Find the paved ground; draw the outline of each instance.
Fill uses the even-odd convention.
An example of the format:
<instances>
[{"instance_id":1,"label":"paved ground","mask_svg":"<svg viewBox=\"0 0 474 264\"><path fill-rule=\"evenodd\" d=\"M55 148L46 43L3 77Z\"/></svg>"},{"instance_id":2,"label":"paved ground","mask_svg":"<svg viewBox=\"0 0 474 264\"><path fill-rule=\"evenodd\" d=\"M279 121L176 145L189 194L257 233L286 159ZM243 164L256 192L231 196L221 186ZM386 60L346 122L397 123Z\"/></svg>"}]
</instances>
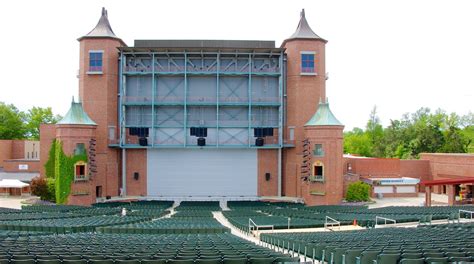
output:
<instances>
[{"instance_id":1,"label":"paved ground","mask_svg":"<svg viewBox=\"0 0 474 264\"><path fill-rule=\"evenodd\" d=\"M32 197L0 197L0 207L10 208L17 209L21 209L22 202L26 201L27 200L32 199Z\"/></svg>"},{"instance_id":2,"label":"paved ground","mask_svg":"<svg viewBox=\"0 0 474 264\"><path fill-rule=\"evenodd\" d=\"M372 199L377 203L369 205L369 208L374 208L390 206L423 206L425 202L425 194L420 192L418 197L396 198L392 198ZM432 193L432 197L433 205L447 205L448 199L447 195L443 195L437 194Z\"/></svg>"}]
</instances>

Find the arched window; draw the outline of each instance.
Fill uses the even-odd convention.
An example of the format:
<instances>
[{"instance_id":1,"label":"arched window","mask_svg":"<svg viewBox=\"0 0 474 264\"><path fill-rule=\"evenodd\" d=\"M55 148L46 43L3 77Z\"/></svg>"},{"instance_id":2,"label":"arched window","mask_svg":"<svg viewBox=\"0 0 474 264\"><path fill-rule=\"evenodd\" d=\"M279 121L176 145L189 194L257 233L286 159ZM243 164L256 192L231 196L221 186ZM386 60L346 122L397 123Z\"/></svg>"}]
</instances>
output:
<instances>
[{"instance_id":1,"label":"arched window","mask_svg":"<svg viewBox=\"0 0 474 264\"><path fill-rule=\"evenodd\" d=\"M86 170L87 168L87 164L83 161L79 161L74 165L75 171L75 180L86 180L87 178L87 174Z\"/></svg>"},{"instance_id":2,"label":"arched window","mask_svg":"<svg viewBox=\"0 0 474 264\"><path fill-rule=\"evenodd\" d=\"M324 178L324 165L321 161L317 161L313 163L312 170L312 176L313 176L315 180L323 180Z\"/></svg>"}]
</instances>

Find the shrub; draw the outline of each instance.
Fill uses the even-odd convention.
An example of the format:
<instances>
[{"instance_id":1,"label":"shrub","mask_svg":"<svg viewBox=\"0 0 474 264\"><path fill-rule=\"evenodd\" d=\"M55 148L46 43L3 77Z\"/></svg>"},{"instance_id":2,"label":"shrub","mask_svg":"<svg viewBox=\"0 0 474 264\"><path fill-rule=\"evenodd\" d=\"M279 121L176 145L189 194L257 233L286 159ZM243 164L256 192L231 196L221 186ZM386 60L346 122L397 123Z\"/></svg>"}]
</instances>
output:
<instances>
[{"instance_id":1,"label":"shrub","mask_svg":"<svg viewBox=\"0 0 474 264\"><path fill-rule=\"evenodd\" d=\"M40 197L41 199L42 200L54 202L55 201L54 180L44 179L46 178L40 177L36 177L34 178L33 178L30 184L32 194Z\"/></svg>"},{"instance_id":2,"label":"shrub","mask_svg":"<svg viewBox=\"0 0 474 264\"><path fill-rule=\"evenodd\" d=\"M44 177L36 177L32 179L30 184L31 192L32 194L40 197L44 197L46 194L48 190L47 189L47 183Z\"/></svg>"},{"instance_id":3,"label":"shrub","mask_svg":"<svg viewBox=\"0 0 474 264\"><path fill-rule=\"evenodd\" d=\"M370 185L360 181L352 183L348 186L348 187L346 195L346 199L348 202L352 202L369 201Z\"/></svg>"}]
</instances>

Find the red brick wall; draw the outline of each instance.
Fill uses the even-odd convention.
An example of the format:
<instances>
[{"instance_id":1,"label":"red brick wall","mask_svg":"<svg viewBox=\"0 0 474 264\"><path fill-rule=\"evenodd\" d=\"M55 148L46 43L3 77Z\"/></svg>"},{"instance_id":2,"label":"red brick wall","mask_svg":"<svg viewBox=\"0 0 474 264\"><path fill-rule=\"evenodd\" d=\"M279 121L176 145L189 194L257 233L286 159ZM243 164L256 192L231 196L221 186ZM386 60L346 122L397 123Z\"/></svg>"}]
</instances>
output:
<instances>
[{"instance_id":1,"label":"red brick wall","mask_svg":"<svg viewBox=\"0 0 474 264\"><path fill-rule=\"evenodd\" d=\"M258 155L258 196L278 196L278 150L272 149L259 149L257 153ZM265 173L270 173L270 179L268 182L265 178Z\"/></svg>"},{"instance_id":2,"label":"red brick wall","mask_svg":"<svg viewBox=\"0 0 474 264\"><path fill-rule=\"evenodd\" d=\"M41 124L40 127L40 163L39 167L40 171L40 176L42 177L46 177L44 165L48 161L49 157L49 153L51 146L52 143L56 136L56 129L55 125L51 124Z\"/></svg>"},{"instance_id":3,"label":"red brick wall","mask_svg":"<svg viewBox=\"0 0 474 264\"><path fill-rule=\"evenodd\" d=\"M0 167L4 167L4 160L10 159L14 158L12 156L12 140L0 140Z\"/></svg>"},{"instance_id":4,"label":"red brick wall","mask_svg":"<svg viewBox=\"0 0 474 264\"><path fill-rule=\"evenodd\" d=\"M24 140L13 140L12 145L12 159L24 159L25 157L25 144Z\"/></svg>"},{"instance_id":5,"label":"red brick wall","mask_svg":"<svg viewBox=\"0 0 474 264\"><path fill-rule=\"evenodd\" d=\"M362 177L400 177L400 159L369 158L345 158L344 173L348 173L347 172L348 163L350 163L352 168L352 173L358 174Z\"/></svg>"},{"instance_id":6,"label":"red brick wall","mask_svg":"<svg viewBox=\"0 0 474 264\"><path fill-rule=\"evenodd\" d=\"M419 156L421 160L425 160L430 162L431 176L432 180L461 178L466 177L474 177L474 154L455 154L433 153L423 153Z\"/></svg>"},{"instance_id":7,"label":"red brick wall","mask_svg":"<svg viewBox=\"0 0 474 264\"><path fill-rule=\"evenodd\" d=\"M319 100L326 97L325 88L325 42L320 40L291 40L284 43L283 48L286 48L287 60L287 94L286 103L287 111L285 128L284 132L288 134L288 127L295 127L295 140L296 148L284 148L283 169L283 194L286 196L301 197L301 187L299 177L300 158L299 155L302 151L302 145L301 141L305 138L304 131L304 125L312 116L316 112ZM301 51L315 51L315 67L317 75L311 76L301 75Z\"/></svg>"},{"instance_id":8,"label":"red brick wall","mask_svg":"<svg viewBox=\"0 0 474 264\"><path fill-rule=\"evenodd\" d=\"M304 199L306 204L311 205L318 205L339 204L343 198L343 187L344 181L342 165L343 167L343 126L317 126L313 127L306 127L305 131L312 147L316 144L322 144L324 153L324 156L312 156L312 166L315 162L319 161L323 163L324 182L308 182L302 183L302 190L301 195ZM324 195L317 195L311 194L311 192L324 193Z\"/></svg>"},{"instance_id":9,"label":"red brick wall","mask_svg":"<svg viewBox=\"0 0 474 264\"><path fill-rule=\"evenodd\" d=\"M38 160L32 160L17 159L13 160L5 160L4 165L4 171L7 172L39 172L40 170L40 161ZM28 169L26 170L21 170L19 169L19 165L28 165Z\"/></svg>"},{"instance_id":10,"label":"red brick wall","mask_svg":"<svg viewBox=\"0 0 474 264\"><path fill-rule=\"evenodd\" d=\"M127 182L126 187L128 196L147 196L147 150L143 149L127 149L126 152L126 174ZM134 179L134 175L135 171L139 173L139 179L137 180Z\"/></svg>"},{"instance_id":11,"label":"red brick wall","mask_svg":"<svg viewBox=\"0 0 474 264\"><path fill-rule=\"evenodd\" d=\"M104 189L103 191L104 195L118 196L121 183L120 182L120 170L119 166L120 158L120 152L116 149L108 148L108 130L109 126L113 126L118 127L117 116L118 73L118 52L117 48L123 44L119 41L114 39L103 39L99 38L89 39L85 38L80 41L80 61L79 84L79 94L82 101L84 110L97 124L96 136L97 142L97 150L98 178ZM88 69L89 53L90 50L103 50L103 74L97 75L93 75L87 74Z\"/></svg>"}]
</instances>

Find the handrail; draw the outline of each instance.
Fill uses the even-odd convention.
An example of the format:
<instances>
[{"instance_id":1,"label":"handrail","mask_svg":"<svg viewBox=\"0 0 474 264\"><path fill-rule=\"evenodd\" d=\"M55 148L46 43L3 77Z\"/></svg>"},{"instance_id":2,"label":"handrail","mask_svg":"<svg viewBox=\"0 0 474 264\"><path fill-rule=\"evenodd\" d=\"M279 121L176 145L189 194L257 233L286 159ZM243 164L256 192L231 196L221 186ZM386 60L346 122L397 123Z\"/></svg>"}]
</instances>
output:
<instances>
[{"instance_id":1,"label":"handrail","mask_svg":"<svg viewBox=\"0 0 474 264\"><path fill-rule=\"evenodd\" d=\"M326 215L325 220L324 228L327 229L332 230L329 228L328 227L330 224L331 228L335 226L336 225L337 225L339 230L340 230L340 221L335 220L335 219L328 216L327 217ZM329 219L332 222L328 222Z\"/></svg>"},{"instance_id":2,"label":"handrail","mask_svg":"<svg viewBox=\"0 0 474 264\"><path fill-rule=\"evenodd\" d=\"M259 231L259 229L264 228L271 228L273 233L274 229L274 225L257 225L250 217L249 219L249 232L253 231L254 230ZM253 229L254 226L257 229Z\"/></svg>"},{"instance_id":3,"label":"handrail","mask_svg":"<svg viewBox=\"0 0 474 264\"><path fill-rule=\"evenodd\" d=\"M387 221L392 222L394 224L396 224L396 220L394 219L387 218L378 216L376 216L375 222L375 226L379 225L378 222L379 218L380 219L384 220L384 225L388 224L387 223Z\"/></svg>"},{"instance_id":4,"label":"handrail","mask_svg":"<svg viewBox=\"0 0 474 264\"><path fill-rule=\"evenodd\" d=\"M462 210L461 208L459 211L459 218L461 218L461 212L468 213L470 214L470 219L473 219L474 211Z\"/></svg>"}]
</instances>

